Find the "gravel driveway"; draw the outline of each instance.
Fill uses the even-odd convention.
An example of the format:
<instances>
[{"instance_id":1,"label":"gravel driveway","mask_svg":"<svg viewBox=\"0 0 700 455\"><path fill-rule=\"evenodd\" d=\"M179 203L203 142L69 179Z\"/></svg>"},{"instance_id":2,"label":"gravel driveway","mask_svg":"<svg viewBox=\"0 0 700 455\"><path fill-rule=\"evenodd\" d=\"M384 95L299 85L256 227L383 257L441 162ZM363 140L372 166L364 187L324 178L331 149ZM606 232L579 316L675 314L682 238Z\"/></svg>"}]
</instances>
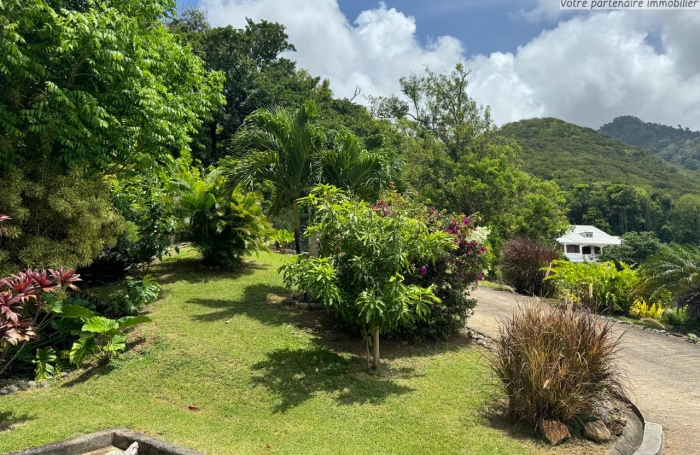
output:
<instances>
[{"instance_id":1,"label":"gravel driveway","mask_svg":"<svg viewBox=\"0 0 700 455\"><path fill-rule=\"evenodd\" d=\"M613 331L618 334L625 332L622 341L621 363L629 378L632 399L648 420L662 425L665 432L664 455L700 455L700 346L675 337L649 332L633 326L616 324ZM517 310L519 304L528 304L532 299L508 292L481 287L471 295L479 301L474 313L467 326L492 337L498 336L498 318L507 317Z\"/></svg>"}]
</instances>

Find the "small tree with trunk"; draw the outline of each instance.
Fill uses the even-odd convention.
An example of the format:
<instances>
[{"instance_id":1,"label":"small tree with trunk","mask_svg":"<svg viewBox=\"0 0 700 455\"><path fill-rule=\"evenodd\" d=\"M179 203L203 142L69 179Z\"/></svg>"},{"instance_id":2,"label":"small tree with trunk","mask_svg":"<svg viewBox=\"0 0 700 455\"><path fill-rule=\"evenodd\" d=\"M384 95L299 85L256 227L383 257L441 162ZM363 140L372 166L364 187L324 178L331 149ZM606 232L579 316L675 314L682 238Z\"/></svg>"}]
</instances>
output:
<instances>
[{"instance_id":1,"label":"small tree with trunk","mask_svg":"<svg viewBox=\"0 0 700 455\"><path fill-rule=\"evenodd\" d=\"M431 232L425 223L409 216L406 212L396 211L389 216L380 216L369 204L349 198L343 191L331 186L318 186L303 202L314 206L314 218L306 234L318 234L320 246L319 258L297 256L281 268L285 283L290 288L311 293L329 309L335 312L348 323L361 326L368 342L373 347L373 368L379 369L379 335L426 316L430 311L431 305L440 303L431 286L427 287L405 283L404 278L414 272L415 264L431 264L447 249L456 248L452 235L444 232Z\"/></svg>"}]
</instances>

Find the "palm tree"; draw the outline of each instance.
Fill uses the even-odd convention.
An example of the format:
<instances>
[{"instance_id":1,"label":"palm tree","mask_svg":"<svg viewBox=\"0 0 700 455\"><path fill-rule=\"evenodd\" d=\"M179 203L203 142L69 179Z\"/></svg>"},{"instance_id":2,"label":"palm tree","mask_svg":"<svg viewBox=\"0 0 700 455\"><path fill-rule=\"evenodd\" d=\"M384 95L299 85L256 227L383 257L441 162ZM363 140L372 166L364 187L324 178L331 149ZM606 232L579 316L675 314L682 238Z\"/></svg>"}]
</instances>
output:
<instances>
[{"instance_id":1,"label":"palm tree","mask_svg":"<svg viewBox=\"0 0 700 455\"><path fill-rule=\"evenodd\" d=\"M249 151L237 163L232 172L235 181L250 185L257 181L267 181L273 183L275 190L270 211L274 215L284 206L291 204L292 210L292 221L296 252L301 254L301 236L298 199L308 194L315 179L312 163L321 146L321 137L312 120L317 110L313 102L305 102L298 110L293 112L277 108L257 110L247 118L233 140L234 148L241 151Z\"/></svg>"},{"instance_id":2,"label":"palm tree","mask_svg":"<svg viewBox=\"0 0 700 455\"><path fill-rule=\"evenodd\" d=\"M339 132L333 148L322 152L319 160L320 180L328 184L345 189L364 200L376 199L380 191L388 187L390 182L390 175L389 168L383 155L363 148L355 135L348 131Z\"/></svg>"},{"instance_id":3,"label":"palm tree","mask_svg":"<svg viewBox=\"0 0 700 455\"><path fill-rule=\"evenodd\" d=\"M700 318L700 249L693 245L680 245L676 244L663 249L640 267L640 274L641 278L639 291L654 298L665 294L672 295L674 304L680 308L687 307L688 314L696 318Z\"/></svg>"}]
</instances>

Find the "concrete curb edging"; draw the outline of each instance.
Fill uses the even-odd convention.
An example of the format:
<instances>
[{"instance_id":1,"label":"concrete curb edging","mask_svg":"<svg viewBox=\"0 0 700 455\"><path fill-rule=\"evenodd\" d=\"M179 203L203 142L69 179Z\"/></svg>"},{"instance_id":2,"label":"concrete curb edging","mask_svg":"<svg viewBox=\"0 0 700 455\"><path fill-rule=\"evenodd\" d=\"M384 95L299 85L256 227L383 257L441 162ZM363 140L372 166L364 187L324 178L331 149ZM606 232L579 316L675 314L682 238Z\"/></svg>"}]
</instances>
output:
<instances>
[{"instance_id":1,"label":"concrete curb edging","mask_svg":"<svg viewBox=\"0 0 700 455\"><path fill-rule=\"evenodd\" d=\"M112 446L125 451L132 442L139 442L139 455L203 455L203 454L153 438L144 434L132 431L125 428L117 428L89 434L39 447L32 448L12 453L7 455L74 455L97 450Z\"/></svg>"},{"instance_id":2,"label":"concrete curb edging","mask_svg":"<svg viewBox=\"0 0 700 455\"><path fill-rule=\"evenodd\" d=\"M664 435L662 426L658 424L650 422L645 422L644 427L644 432L642 444L639 448L633 455L663 455L663 447Z\"/></svg>"}]
</instances>

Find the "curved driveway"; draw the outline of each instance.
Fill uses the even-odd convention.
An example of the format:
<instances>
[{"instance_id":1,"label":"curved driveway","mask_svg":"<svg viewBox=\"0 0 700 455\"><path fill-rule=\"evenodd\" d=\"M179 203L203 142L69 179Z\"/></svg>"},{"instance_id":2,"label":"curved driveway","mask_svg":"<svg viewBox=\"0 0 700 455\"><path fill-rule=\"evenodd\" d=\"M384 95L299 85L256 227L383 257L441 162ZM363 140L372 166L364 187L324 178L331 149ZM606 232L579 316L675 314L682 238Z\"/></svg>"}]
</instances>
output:
<instances>
[{"instance_id":1,"label":"curved driveway","mask_svg":"<svg viewBox=\"0 0 700 455\"><path fill-rule=\"evenodd\" d=\"M613 331L619 334L625 332L622 340L621 363L630 380L631 398L640 409L647 420L661 424L665 432L664 455L700 455L700 346L686 342L682 339L646 331L633 326L616 324ZM468 326L491 337L498 336L498 319L510 316L520 305L532 302L530 298L504 291L498 291L482 286L471 294L479 301L474 314L468 321Z\"/></svg>"}]
</instances>

